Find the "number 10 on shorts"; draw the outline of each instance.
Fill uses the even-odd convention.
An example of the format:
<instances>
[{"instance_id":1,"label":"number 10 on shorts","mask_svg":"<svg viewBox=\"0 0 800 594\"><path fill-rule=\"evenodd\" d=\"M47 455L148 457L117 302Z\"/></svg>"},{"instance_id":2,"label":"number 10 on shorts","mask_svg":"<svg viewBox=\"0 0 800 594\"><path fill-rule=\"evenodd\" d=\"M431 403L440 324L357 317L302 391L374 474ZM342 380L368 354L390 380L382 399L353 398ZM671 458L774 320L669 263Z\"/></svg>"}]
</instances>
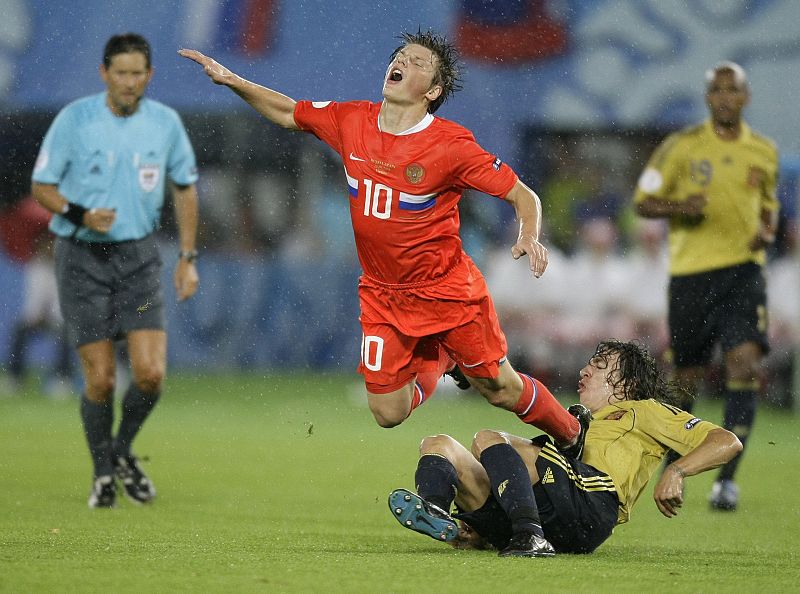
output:
<instances>
[{"instance_id":1,"label":"number 10 on shorts","mask_svg":"<svg viewBox=\"0 0 800 594\"><path fill-rule=\"evenodd\" d=\"M362 336L361 351L361 359L364 366L371 371L380 371L382 366L382 359L384 344L383 338L376 336Z\"/></svg>"}]
</instances>

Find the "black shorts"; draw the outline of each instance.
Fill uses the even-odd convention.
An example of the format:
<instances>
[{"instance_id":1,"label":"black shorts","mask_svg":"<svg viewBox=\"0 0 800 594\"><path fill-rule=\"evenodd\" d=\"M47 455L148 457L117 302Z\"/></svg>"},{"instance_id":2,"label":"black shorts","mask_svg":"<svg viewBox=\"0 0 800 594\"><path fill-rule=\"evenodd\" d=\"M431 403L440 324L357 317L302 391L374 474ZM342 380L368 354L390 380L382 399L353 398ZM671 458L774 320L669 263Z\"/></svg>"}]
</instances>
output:
<instances>
[{"instance_id":1,"label":"black shorts","mask_svg":"<svg viewBox=\"0 0 800 594\"><path fill-rule=\"evenodd\" d=\"M674 363L678 367L704 366L710 362L715 344L719 343L724 353L745 342L757 342L765 355L769 350L767 331L766 286L762 268L753 262L739 265L697 274L671 277L669 287L669 322Z\"/></svg>"},{"instance_id":2,"label":"black shorts","mask_svg":"<svg viewBox=\"0 0 800 594\"><path fill-rule=\"evenodd\" d=\"M535 463L540 480L533 488L545 537L559 553L591 553L610 536L617 522L619 502L610 476L580 461L562 456L547 435L542 435L531 441L542 449ZM505 548L511 536L511 522L493 496L482 507L472 512L460 513L454 516L466 523L498 549Z\"/></svg>"},{"instance_id":3,"label":"black shorts","mask_svg":"<svg viewBox=\"0 0 800 594\"><path fill-rule=\"evenodd\" d=\"M78 346L105 339L119 340L132 330L165 329L165 318L160 278L162 263L155 239L151 236L140 240L111 243L91 243L59 237L55 245L55 265L60 304L65 324L72 342Z\"/></svg>"}]
</instances>

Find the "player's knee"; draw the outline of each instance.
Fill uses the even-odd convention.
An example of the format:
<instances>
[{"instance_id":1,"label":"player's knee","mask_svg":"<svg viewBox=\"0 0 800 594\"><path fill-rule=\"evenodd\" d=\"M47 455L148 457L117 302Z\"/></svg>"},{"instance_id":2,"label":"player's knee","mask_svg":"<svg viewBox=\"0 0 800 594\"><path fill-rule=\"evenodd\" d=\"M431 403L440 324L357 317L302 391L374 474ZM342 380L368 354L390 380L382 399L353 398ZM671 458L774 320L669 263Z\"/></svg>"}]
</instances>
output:
<instances>
[{"instance_id":1,"label":"player's knee","mask_svg":"<svg viewBox=\"0 0 800 594\"><path fill-rule=\"evenodd\" d=\"M503 433L495 430L484 429L477 432L475 435L471 444L471 452L478 460L482 452L491 446L503 443L508 443Z\"/></svg>"},{"instance_id":2,"label":"player's knee","mask_svg":"<svg viewBox=\"0 0 800 594\"><path fill-rule=\"evenodd\" d=\"M482 396L493 406L504 408L508 408L508 404L510 400L510 392L504 387L493 388L485 387L481 392Z\"/></svg>"},{"instance_id":3,"label":"player's knee","mask_svg":"<svg viewBox=\"0 0 800 594\"><path fill-rule=\"evenodd\" d=\"M501 408L510 409L517 401L521 387L521 381L514 371L510 377L506 377L502 374L494 378L481 378L473 383L484 398L492 405Z\"/></svg>"},{"instance_id":4,"label":"player's knee","mask_svg":"<svg viewBox=\"0 0 800 594\"><path fill-rule=\"evenodd\" d=\"M441 453L446 451L454 444L455 440L451 436L444 434L437 434L439 435L428 436L423 439L419 447L420 455L424 455L430 453Z\"/></svg>"},{"instance_id":5,"label":"player's knee","mask_svg":"<svg viewBox=\"0 0 800 594\"><path fill-rule=\"evenodd\" d=\"M392 412L372 409L372 413L378 425L383 428L391 428L401 424L406 417Z\"/></svg>"}]
</instances>

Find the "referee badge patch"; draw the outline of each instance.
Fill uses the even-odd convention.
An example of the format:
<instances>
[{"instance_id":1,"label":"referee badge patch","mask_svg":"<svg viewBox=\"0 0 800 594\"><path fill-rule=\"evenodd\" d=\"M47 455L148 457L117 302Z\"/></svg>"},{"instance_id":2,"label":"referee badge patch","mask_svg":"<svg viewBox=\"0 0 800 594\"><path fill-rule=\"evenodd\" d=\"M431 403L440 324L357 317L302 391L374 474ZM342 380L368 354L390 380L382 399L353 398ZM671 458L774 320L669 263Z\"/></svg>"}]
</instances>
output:
<instances>
[{"instance_id":1,"label":"referee badge patch","mask_svg":"<svg viewBox=\"0 0 800 594\"><path fill-rule=\"evenodd\" d=\"M158 165L140 165L138 173L138 179L140 187L144 192L151 192L158 186L160 179L160 169Z\"/></svg>"}]
</instances>

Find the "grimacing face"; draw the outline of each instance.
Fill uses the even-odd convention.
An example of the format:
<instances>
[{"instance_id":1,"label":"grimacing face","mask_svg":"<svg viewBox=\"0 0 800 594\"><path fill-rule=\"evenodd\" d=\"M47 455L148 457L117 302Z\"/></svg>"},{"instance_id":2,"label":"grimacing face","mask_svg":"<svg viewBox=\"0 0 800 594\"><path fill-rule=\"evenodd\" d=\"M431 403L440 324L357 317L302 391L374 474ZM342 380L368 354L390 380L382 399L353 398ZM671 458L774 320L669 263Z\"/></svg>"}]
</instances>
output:
<instances>
[{"instance_id":1,"label":"grimacing face","mask_svg":"<svg viewBox=\"0 0 800 594\"><path fill-rule=\"evenodd\" d=\"M436 71L436 57L432 51L422 46L414 44L409 44L400 50L389 65L385 74L383 90L384 97L395 102L411 104L417 103L422 96L427 96L430 101L434 100L441 92L441 87L437 85L433 86L433 82Z\"/></svg>"},{"instance_id":2,"label":"grimacing face","mask_svg":"<svg viewBox=\"0 0 800 594\"><path fill-rule=\"evenodd\" d=\"M128 116L135 112L142 97L152 77L153 70L147 66L146 57L141 52L119 53L112 57L108 69L104 64L100 66L101 77L106 85L108 93L108 105L114 114L120 116Z\"/></svg>"},{"instance_id":3,"label":"grimacing face","mask_svg":"<svg viewBox=\"0 0 800 594\"><path fill-rule=\"evenodd\" d=\"M618 374L618 371L611 371L616 368L619 357L619 353L612 353L606 356L595 356L579 371L578 393L582 404L594 412L620 399L615 393L611 374Z\"/></svg>"}]
</instances>

